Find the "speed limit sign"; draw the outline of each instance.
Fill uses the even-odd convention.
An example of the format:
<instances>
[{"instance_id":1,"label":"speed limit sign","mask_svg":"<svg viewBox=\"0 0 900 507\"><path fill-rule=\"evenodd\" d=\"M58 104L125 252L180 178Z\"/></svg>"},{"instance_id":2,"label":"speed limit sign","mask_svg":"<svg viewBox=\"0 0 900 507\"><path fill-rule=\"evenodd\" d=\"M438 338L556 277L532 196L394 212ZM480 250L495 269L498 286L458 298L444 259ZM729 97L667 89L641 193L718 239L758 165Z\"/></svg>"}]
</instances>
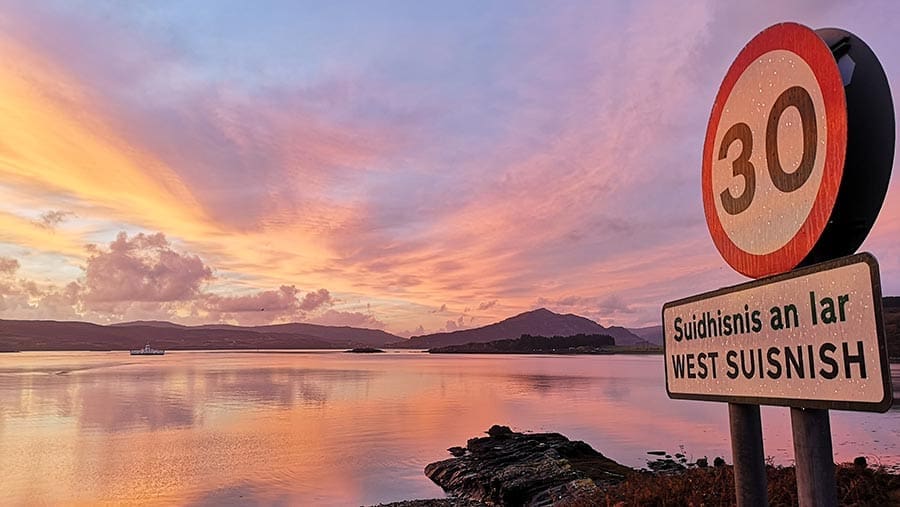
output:
<instances>
[{"instance_id":1,"label":"speed limit sign","mask_svg":"<svg viewBox=\"0 0 900 507\"><path fill-rule=\"evenodd\" d=\"M835 29L814 31L796 23L783 23L766 29L751 40L738 55L728 71L716 97L708 125L703 153L702 191L705 214L714 243L726 261L740 273L755 278L788 271L798 266L854 253L873 224L884 199L893 159L894 129L893 108L886 77L871 49L851 33Z\"/></svg>"}]
</instances>

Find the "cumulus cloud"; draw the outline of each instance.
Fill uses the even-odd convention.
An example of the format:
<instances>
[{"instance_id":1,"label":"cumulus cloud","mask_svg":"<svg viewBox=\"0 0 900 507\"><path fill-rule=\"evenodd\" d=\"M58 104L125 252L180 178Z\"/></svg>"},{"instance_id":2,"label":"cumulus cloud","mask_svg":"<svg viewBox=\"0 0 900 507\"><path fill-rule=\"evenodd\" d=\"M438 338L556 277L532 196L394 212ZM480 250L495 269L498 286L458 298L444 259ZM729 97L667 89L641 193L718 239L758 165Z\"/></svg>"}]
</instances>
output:
<instances>
[{"instance_id":1,"label":"cumulus cloud","mask_svg":"<svg viewBox=\"0 0 900 507\"><path fill-rule=\"evenodd\" d=\"M321 288L319 290L307 293L299 305L300 310L308 312L316 310L324 306L328 306L334 304L334 300L328 290Z\"/></svg>"},{"instance_id":2,"label":"cumulus cloud","mask_svg":"<svg viewBox=\"0 0 900 507\"><path fill-rule=\"evenodd\" d=\"M487 310L494 307L499 302L496 300L491 300L493 301L484 302L480 304L479 303L478 310L481 311Z\"/></svg>"},{"instance_id":3,"label":"cumulus cloud","mask_svg":"<svg viewBox=\"0 0 900 507\"><path fill-rule=\"evenodd\" d=\"M601 296L588 296L572 295L556 298L548 298L542 297L538 298L536 302L538 306L546 306L552 308L563 308L567 311L584 314L594 317L606 317L612 314L630 314L636 311L633 306L629 304L619 296L615 294Z\"/></svg>"},{"instance_id":4,"label":"cumulus cloud","mask_svg":"<svg viewBox=\"0 0 900 507\"><path fill-rule=\"evenodd\" d=\"M466 316L461 314L457 320L447 320L444 327L444 331L449 332L464 329L466 326Z\"/></svg>"},{"instance_id":5,"label":"cumulus cloud","mask_svg":"<svg viewBox=\"0 0 900 507\"><path fill-rule=\"evenodd\" d=\"M208 292L206 284L214 279L213 270L197 255L176 250L163 233L130 235L122 231L106 246L88 245L89 256L82 268L83 276L61 287L39 283L33 280L13 278L20 266L18 260L0 256L0 312L5 317L22 318L85 319L100 322L145 319L179 320L193 322L234 322L251 325L304 320L334 305L336 301L328 289L322 288L304 294L293 285L241 294L225 294ZM316 318L325 323L383 328L385 324L370 314L328 311Z\"/></svg>"},{"instance_id":6,"label":"cumulus cloud","mask_svg":"<svg viewBox=\"0 0 900 507\"><path fill-rule=\"evenodd\" d=\"M50 284L42 285L30 280L0 282L0 314L9 318L40 319L74 319L80 316L79 310L81 306L81 287L78 283L73 281L62 287Z\"/></svg>"},{"instance_id":7,"label":"cumulus cloud","mask_svg":"<svg viewBox=\"0 0 900 507\"><path fill-rule=\"evenodd\" d=\"M37 226L47 229L55 229L57 225L67 220L70 216L74 216L74 213L66 211L56 210L51 210L42 214L35 223Z\"/></svg>"},{"instance_id":8,"label":"cumulus cloud","mask_svg":"<svg viewBox=\"0 0 900 507\"><path fill-rule=\"evenodd\" d=\"M411 331L408 329L399 332L395 332L396 335L407 338L426 334L426 330L422 324L419 324L415 329Z\"/></svg>"},{"instance_id":9,"label":"cumulus cloud","mask_svg":"<svg viewBox=\"0 0 900 507\"><path fill-rule=\"evenodd\" d=\"M313 318L307 320L307 322L324 325L337 326L346 326L368 328L383 329L387 324L377 319L374 315L358 312L339 311L330 309L322 314Z\"/></svg>"},{"instance_id":10,"label":"cumulus cloud","mask_svg":"<svg viewBox=\"0 0 900 507\"><path fill-rule=\"evenodd\" d=\"M599 311L611 313L634 313L635 309L621 298L617 295L610 295L596 301L596 305Z\"/></svg>"},{"instance_id":11,"label":"cumulus cloud","mask_svg":"<svg viewBox=\"0 0 900 507\"><path fill-rule=\"evenodd\" d=\"M200 296L203 284L213 279L213 271L198 256L174 251L163 233L149 234L140 233L130 238L125 232L120 232L115 240L106 249L93 245L89 246L90 255L85 266L85 300L90 303L103 303L129 301L162 302L191 300Z\"/></svg>"},{"instance_id":12,"label":"cumulus cloud","mask_svg":"<svg viewBox=\"0 0 900 507\"><path fill-rule=\"evenodd\" d=\"M441 313L445 312L447 310L447 306L446 304L442 304L438 309L433 310L432 309L430 313L434 314Z\"/></svg>"},{"instance_id":13,"label":"cumulus cloud","mask_svg":"<svg viewBox=\"0 0 900 507\"><path fill-rule=\"evenodd\" d=\"M9 276L14 275L19 268L20 267L19 263L16 259L5 257L0 257L0 275L5 275Z\"/></svg>"},{"instance_id":14,"label":"cumulus cloud","mask_svg":"<svg viewBox=\"0 0 900 507\"><path fill-rule=\"evenodd\" d=\"M332 305L334 301L329 291L324 288L306 293L301 299L299 290L294 286L283 285L278 290L264 290L250 294L234 295L204 294L195 305L195 309L202 311L210 321L236 321L242 324L260 324L278 321L303 320L311 312Z\"/></svg>"},{"instance_id":15,"label":"cumulus cloud","mask_svg":"<svg viewBox=\"0 0 900 507\"><path fill-rule=\"evenodd\" d=\"M540 306L570 307L585 304L591 299L584 297L572 295L554 299L550 299L542 297L538 298L537 303Z\"/></svg>"},{"instance_id":16,"label":"cumulus cloud","mask_svg":"<svg viewBox=\"0 0 900 507\"><path fill-rule=\"evenodd\" d=\"M298 290L293 286L282 286L277 290L267 290L245 295L227 296L212 294L206 294L203 299L203 305L207 311L219 313L232 313L266 311L278 313L300 313L300 302L298 298Z\"/></svg>"},{"instance_id":17,"label":"cumulus cloud","mask_svg":"<svg viewBox=\"0 0 900 507\"><path fill-rule=\"evenodd\" d=\"M35 306L39 311L40 318L57 318L74 319L79 317L78 310L80 306L82 287L75 281L68 283L65 287L58 289L55 286L41 293Z\"/></svg>"}]
</instances>

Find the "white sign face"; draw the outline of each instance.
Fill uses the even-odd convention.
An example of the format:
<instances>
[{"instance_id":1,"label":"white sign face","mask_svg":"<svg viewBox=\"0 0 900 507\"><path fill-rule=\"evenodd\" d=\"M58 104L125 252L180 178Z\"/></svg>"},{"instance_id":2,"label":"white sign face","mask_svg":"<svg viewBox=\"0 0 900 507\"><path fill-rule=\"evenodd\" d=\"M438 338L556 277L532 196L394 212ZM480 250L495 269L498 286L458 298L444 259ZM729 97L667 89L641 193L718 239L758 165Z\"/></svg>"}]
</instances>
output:
<instances>
[{"instance_id":1,"label":"white sign face","mask_svg":"<svg viewBox=\"0 0 900 507\"><path fill-rule=\"evenodd\" d=\"M750 283L666 304L663 309L664 342L667 390L671 398L678 398L855 410L886 411L893 400L881 319L881 298L877 262L870 254L859 254L761 281Z\"/></svg>"},{"instance_id":2,"label":"white sign face","mask_svg":"<svg viewBox=\"0 0 900 507\"><path fill-rule=\"evenodd\" d=\"M794 53L786 50L775 50L764 54L750 64L738 78L725 103L716 134L712 162L712 191L717 214L724 230L733 243L743 251L757 255L769 254L785 246L799 231L813 208L823 176L828 135L824 99L815 75L806 61Z\"/></svg>"}]
</instances>

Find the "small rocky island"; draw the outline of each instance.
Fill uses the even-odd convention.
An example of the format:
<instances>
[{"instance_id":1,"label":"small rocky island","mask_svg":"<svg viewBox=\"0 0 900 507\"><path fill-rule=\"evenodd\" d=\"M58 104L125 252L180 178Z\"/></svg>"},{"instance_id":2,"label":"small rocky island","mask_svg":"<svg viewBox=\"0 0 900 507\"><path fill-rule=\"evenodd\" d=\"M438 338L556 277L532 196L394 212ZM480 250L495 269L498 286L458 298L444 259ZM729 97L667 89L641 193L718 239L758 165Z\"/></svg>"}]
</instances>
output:
<instances>
[{"instance_id":1,"label":"small rocky island","mask_svg":"<svg viewBox=\"0 0 900 507\"><path fill-rule=\"evenodd\" d=\"M372 353L384 353L384 350L372 347L357 347L344 352L349 353L365 354Z\"/></svg>"},{"instance_id":2,"label":"small rocky island","mask_svg":"<svg viewBox=\"0 0 900 507\"><path fill-rule=\"evenodd\" d=\"M429 464L425 469L425 475L451 495L492 505L549 505L559 498L582 496L604 485L616 484L624 480L633 470L604 456L582 441L572 441L559 433L533 433L529 434L513 432L509 427L495 425L488 430L488 436L470 439L465 448L455 447L448 450L456 457Z\"/></svg>"},{"instance_id":3,"label":"small rocky island","mask_svg":"<svg viewBox=\"0 0 900 507\"><path fill-rule=\"evenodd\" d=\"M571 336L556 336L548 337L523 334L520 338L471 343L433 348L428 350L429 353L463 353L494 354L605 354L612 353L615 347L615 341L610 335L596 334L579 334Z\"/></svg>"}]
</instances>

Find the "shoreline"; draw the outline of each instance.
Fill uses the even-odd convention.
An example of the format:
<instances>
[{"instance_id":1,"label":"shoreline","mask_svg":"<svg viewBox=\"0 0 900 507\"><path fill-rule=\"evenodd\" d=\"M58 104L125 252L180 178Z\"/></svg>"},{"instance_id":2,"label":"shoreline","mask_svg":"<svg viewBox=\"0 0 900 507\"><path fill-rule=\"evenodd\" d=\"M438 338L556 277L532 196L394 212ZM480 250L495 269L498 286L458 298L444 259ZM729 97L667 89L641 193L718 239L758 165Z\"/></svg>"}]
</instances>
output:
<instances>
[{"instance_id":1,"label":"shoreline","mask_svg":"<svg viewBox=\"0 0 900 507\"><path fill-rule=\"evenodd\" d=\"M488 436L469 439L465 447L449 447L448 452L454 457L426 465L424 474L447 493L448 497L380 503L376 507L479 507L495 505L561 505L577 507L600 505L733 505L735 501L733 467L719 456L711 461L705 456L691 463L682 453L669 454L664 451L648 451L646 455L658 457L647 460L647 468L631 468L606 457L584 442L571 440L558 433L518 433L504 426L493 425L487 432ZM835 464L836 484L841 505L900 505L900 467L869 466L865 457L857 457L853 463ZM766 464L768 497L770 505L797 505L795 467Z\"/></svg>"}]
</instances>

